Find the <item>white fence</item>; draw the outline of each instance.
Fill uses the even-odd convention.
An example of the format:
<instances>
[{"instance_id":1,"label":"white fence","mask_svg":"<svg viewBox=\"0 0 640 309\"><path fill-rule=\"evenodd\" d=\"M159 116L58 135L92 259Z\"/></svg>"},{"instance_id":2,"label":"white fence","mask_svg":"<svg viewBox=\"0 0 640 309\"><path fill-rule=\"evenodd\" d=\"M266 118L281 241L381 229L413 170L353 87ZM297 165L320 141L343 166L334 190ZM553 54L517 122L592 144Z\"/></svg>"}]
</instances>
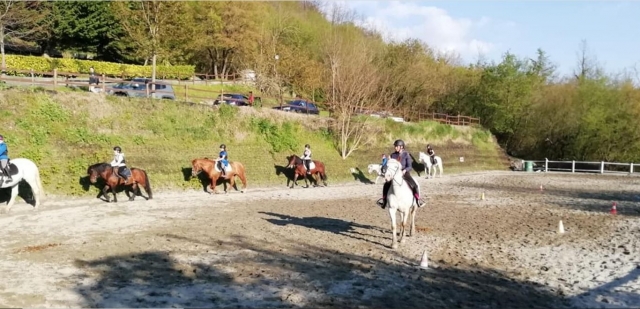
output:
<instances>
[{"instance_id":1,"label":"white fence","mask_svg":"<svg viewBox=\"0 0 640 309\"><path fill-rule=\"evenodd\" d=\"M603 174L607 173L614 174L634 174L635 171L640 172L640 170L635 166L640 164L630 163L605 162L603 161L598 162L582 161L553 161L546 159L543 161L537 161L525 160L533 163L533 171L542 171L546 172L550 171L569 172L574 173L578 172L587 173L596 173ZM523 161L523 168L525 165Z\"/></svg>"}]
</instances>

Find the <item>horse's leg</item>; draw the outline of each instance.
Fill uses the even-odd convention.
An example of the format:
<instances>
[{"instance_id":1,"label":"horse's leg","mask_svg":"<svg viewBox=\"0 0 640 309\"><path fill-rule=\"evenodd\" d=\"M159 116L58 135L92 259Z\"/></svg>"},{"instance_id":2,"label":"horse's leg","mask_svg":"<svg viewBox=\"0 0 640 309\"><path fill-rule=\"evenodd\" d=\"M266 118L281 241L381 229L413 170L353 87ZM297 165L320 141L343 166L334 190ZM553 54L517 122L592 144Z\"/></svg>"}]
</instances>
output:
<instances>
[{"instance_id":1,"label":"horse's leg","mask_svg":"<svg viewBox=\"0 0 640 309\"><path fill-rule=\"evenodd\" d=\"M105 198L107 202L110 202L110 198L108 194L108 189L109 191L110 187L109 185L106 185L103 187L102 194Z\"/></svg>"},{"instance_id":2,"label":"horse's leg","mask_svg":"<svg viewBox=\"0 0 640 309\"><path fill-rule=\"evenodd\" d=\"M294 178L292 183L290 187L291 188L293 188L295 184L296 187L297 186L297 182L298 174L296 171L294 174Z\"/></svg>"},{"instance_id":3,"label":"horse's leg","mask_svg":"<svg viewBox=\"0 0 640 309\"><path fill-rule=\"evenodd\" d=\"M411 215L411 225L410 229L409 236L413 236L415 232L415 220L417 212L417 206L416 208L415 206L411 208L410 217Z\"/></svg>"},{"instance_id":4,"label":"horse's leg","mask_svg":"<svg viewBox=\"0 0 640 309\"><path fill-rule=\"evenodd\" d=\"M402 223L400 236L399 241L401 243L405 243L405 234L407 223L410 213L400 212L401 216Z\"/></svg>"},{"instance_id":5,"label":"horse's leg","mask_svg":"<svg viewBox=\"0 0 640 309\"><path fill-rule=\"evenodd\" d=\"M228 192L230 188L235 188L235 177L233 174L231 177L230 175L229 182L229 186L225 188L225 193L229 193Z\"/></svg>"},{"instance_id":6,"label":"horse's leg","mask_svg":"<svg viewBox=\"0 0 640 309\"><path fill-rule=\"evenodd\" d=\"M9 213L9 212L11 208L15 202L15 200L19 192L19 186L17 183L11 190L11 196L9 201L5 209L5 213Z\"/></svg>"},{"instance_id":7,"label":"horse's leg","mask_svg":"<svg viewBox=\"0 0 640 309\"><path fill-rule=\"evenodd\" d=\"M131 195L129 195L129 201L134 201L137 192L138 186L135 182L134 182L132 186L130 191L127 191L131 193Z\"/></svg>"},{"instance_id":8,"label":"horse's leg","mask_svg":"<svg viewBox=\"0 0 640 309\"><path fill-rule=\"evenodd\" d=\"M246 174L245 176L244 171L238 173L238 177L240 177L240 179L243 185L243 190L242 188L241 193L244 193L246 191L247 187L247 183Z\"/></svg>"},{"instance_id":9,"label":"horse's leg","mask_svg":"<svg viewBox=\"0 0 640 309\"><path fill-rule=\"evenodd\" d=\"M116 189L117 185L118 184L111 186L111 188L114 198L114 203L117 203Z\"/></svg>"},{"instance_id":10,"label":"horse's leg","mask_svg":"<svg viewBox=\"0 0 640 309\"><path fill-rule=\"evenodd\" d=\"M211 183L210 188L212 192L212 193L217 194L216 189L218 177L211 177Z\"/></svg>"},{"instance_id":11,"label":"horse's leg","mask_svg":"<svg viewBox=\"0 0 640 309\"><path fill-rule=\"evenodd\" d=\"M396 249L398 248L397 239L397 234L396 236L397 231L396 224L397 224L396 219L396 208L394 207L389 207L389 213L391 218L392 232L392 243L391 247L392 249Z\"/></svg>"}]
</instances>

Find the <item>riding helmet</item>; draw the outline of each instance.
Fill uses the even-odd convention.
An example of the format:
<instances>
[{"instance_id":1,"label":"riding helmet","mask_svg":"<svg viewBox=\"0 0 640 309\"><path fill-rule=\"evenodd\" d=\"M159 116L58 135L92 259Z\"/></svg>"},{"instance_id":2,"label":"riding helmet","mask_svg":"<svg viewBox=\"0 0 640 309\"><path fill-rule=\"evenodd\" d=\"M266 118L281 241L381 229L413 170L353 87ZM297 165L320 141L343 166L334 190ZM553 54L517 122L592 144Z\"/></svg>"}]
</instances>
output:
<instances>
[{"instance_id":1,"label":"riding helmet","mask_svg":"<svg viewBox=\"0 0 640 309\"><path fill-rule=\"evenodd\" d=\"M222 144L221 143L220 148L225 149L226 149L226 145L224 144Z\"/></svg>"},{"instance_id":2,"label":"riding helmet","mask_svg":"<svg viewBox=\"0 0 640 309\"><path fill-rule=\"evenodd\" d=\"M306 143L305 148L310 148L310 146L311 145L307 144Z\"/></svg>"},{"instance_id":3,"label":"riding helmet","mask_svg":"<svg viewBox=\"0 0 640 309\"><path fill-rule=\"evenodd\" d=\"M112 149L115 151L121 152L122 151L120 147L118 146L116 146Z\"/></svg>"},{"instance_id":4,"label":"riding helmet","mask_svg":"<svg viewBox=\"0 0 640 309\"><path fill-rule=\"evenodd\" d=\"M397 139L394 143L394 147L396 146L400 146L405 147L405 144L403 140L398 139L398 141Z\"/></svg>"}]
</instances>

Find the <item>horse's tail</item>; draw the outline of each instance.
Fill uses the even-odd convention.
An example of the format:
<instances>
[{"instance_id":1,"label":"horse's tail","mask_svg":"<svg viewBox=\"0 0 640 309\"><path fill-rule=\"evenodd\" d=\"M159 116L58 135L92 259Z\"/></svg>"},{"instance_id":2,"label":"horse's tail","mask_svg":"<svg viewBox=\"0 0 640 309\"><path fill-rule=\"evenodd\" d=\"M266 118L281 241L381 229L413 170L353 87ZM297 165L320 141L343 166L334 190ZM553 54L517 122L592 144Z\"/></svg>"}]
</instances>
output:
<instances>
[{"instance_id":1,"label":"horse's tail","mask_svg":"<svg viewBox=\"0 0 640 309\"><path fill-rule=\"evenodd\" d=\"M152 199L152 192L150 184L149 177L146 171L141 169L141 170L145 177L145 182L144 187L146 192L147 192L149 199Z\"/></svg>"},{"instance_id":2,"label":"horse's tail","mask_svg":"<svg viewBox=\"0 0 640 309\"><path fill-rule=\"evenodd\" d=\"M36 172L36 184L38 188L39 194L38 192L38 197L40 201L41 204L43 200L46 195L44 189L41 179L39 169L37 169Z\"/></svg>"}]
</instances>

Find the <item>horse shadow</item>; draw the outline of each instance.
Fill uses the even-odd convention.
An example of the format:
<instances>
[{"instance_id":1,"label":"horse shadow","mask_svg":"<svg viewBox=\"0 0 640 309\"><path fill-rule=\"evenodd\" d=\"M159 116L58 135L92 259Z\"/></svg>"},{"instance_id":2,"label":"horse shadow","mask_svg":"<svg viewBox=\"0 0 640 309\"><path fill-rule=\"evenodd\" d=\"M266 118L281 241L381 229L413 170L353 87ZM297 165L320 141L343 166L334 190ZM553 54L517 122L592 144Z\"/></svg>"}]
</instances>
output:
<instances>
[{"instance_id":1,"label":"horse shadow","mask_svg":"<svg viewBox=\"0 0 640 309\"><path fill-rule=\"evenodd\" d=\"M30 205L35 207L35 199L32 192L31 187L25 181L21 181L18 185L18 197L22 198L26 203ZM0 203L8 203L11 198L11 192L12 188L0 188Z\"/></svg>"},{"instance_id":2,"label":"horse shadow","mask_svg":"<svg viewBox=\"0 0 640 309\"><path fill-rule=\"evenodd\" d=\"M107 182L101 178L98 178L96 183L91 184L89 176L81 176L78 183L81 185L84 191L88 192L92 187L97 189L98 191L96 198L108 202L106 198L103 193L103 189ZM135 193L127 189L127 187L121 184L116 187L116 194L124 192L129 199L132 193L137 196L141 196L141 194ZM112 193L110 189L107 194Z\"/></svg>"},{"instance_id":3,"label":"horse shadow","mask_svg":"<svg viewBox=\"0 0 640 309\"><path fill-rule=\"evenodd\" d=\"M196 177L200 183L204 192L210 193L207 188L211 185L211 181L205 173L201 172ZM195 176L192 176L192 167L184 167L180 169L183 176L184 181L189 182ZM220 177L216 182L216 186L223 184L224 191L226 190L228 185L226 181ZM234 183L234 189L238 191L237 184L238 183Z\"/></svg>"},{"instance_id":4,"label":"horse shadow","mask_svg":"<svg viewBox=\"0 0 640 309\"><path fill-rule=\"evenodd\" d=\"M265 220L275 225L281 226L285 226L290 224L344 236L363 241L366 241L378 245L385 246L381 243L373 241L363 237L370 237L371 235L356 231L356 228L368 230L376 230L379 232L385 232L384 230L378 227L351 222L339 219L313 216L315 217L297 217L270 212L264 212L262 211L258 213L271 216L277 218L269 218Z\"/></svg>"},{"instance_id":5,"label":"horse shadow","mask_svg":"<svg viewBox=\"0 0 640 309\"><path fill-rule=\"evenodd\" d=\"M354 178L354 180L357 180L365 184L374 184L374 182L369 179L358 167L351 169L351 173Z\"/></svg>"}]
</instances>

